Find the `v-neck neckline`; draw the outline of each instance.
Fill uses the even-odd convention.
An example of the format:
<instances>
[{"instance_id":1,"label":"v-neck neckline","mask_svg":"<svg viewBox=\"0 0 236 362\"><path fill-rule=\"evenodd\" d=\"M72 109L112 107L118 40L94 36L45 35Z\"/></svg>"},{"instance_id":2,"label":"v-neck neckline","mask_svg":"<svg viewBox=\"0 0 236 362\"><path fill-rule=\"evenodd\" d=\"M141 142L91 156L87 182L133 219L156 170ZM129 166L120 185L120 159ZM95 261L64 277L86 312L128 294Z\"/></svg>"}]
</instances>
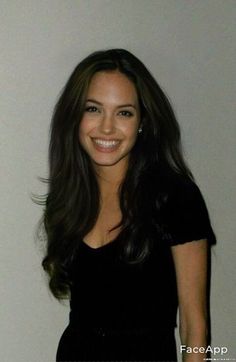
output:
<instances>
[{"instance_id":1,"label":"v-neck neckline","mask_svg":"<svg viewBox=\"0 0 236 362\"><path fill-rule=\"evenodd\" d=\"M98 252L108 249L109 249L114 243L115 245L118 240L118 238L116 238L112 240L105 244L98 247L93 247L89 245L89 244L84 241L84 239L81 239L81 244L83 245L89 250L95 253Z\"/></svg>"}]
</instances>

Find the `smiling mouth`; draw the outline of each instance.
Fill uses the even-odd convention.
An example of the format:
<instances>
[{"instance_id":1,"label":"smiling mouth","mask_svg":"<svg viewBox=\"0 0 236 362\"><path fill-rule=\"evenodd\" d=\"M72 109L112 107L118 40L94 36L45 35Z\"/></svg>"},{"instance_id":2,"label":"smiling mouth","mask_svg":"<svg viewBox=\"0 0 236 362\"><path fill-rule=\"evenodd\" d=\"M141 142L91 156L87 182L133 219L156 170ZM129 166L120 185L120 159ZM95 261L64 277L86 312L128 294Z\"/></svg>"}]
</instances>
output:
<instances>
[{"instance_id":1,"label":"smiling mouth","mask_svg":"<svg viewBox=\"0 0 236 362\"><path fill-rule=\"evenodd\" d=\"M97 138L93 138L92 140L98 150L108 150L110 151L114 150L118 148L121 142L120 140L106 140Z\"/></svg>"}]
</instances>

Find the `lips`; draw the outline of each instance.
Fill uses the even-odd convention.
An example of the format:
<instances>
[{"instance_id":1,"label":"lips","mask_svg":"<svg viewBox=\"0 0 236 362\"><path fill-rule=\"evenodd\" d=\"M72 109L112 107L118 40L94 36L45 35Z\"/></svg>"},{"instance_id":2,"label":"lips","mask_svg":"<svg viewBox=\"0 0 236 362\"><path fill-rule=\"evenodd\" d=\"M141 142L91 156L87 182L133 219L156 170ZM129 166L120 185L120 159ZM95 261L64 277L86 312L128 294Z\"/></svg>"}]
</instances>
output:
<instances>
[{"instance_id":1,"label":"lips","mask_svg":"<svg viewBox=\"0 0 236 362\"><path fill-rule=\"evenodd\" d=\"M92 140L96 148L97 149L103 151L112 151L118 148L121 142L120 140L114 139L108 140L97 138L93 138Z\"/></svg>"}]
</instances>

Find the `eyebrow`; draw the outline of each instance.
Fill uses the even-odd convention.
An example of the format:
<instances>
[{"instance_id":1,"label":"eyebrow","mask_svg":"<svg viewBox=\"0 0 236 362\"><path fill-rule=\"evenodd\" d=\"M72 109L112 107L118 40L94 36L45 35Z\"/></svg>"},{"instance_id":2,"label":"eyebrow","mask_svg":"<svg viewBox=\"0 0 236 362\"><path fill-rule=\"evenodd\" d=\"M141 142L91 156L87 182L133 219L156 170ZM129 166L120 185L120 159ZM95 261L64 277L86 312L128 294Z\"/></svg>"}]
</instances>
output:
<instances>
[{"instance_id":1,"label":"eyebrow","mask_svg":"<svg viewBox=\"0 0 236 362\"><path fill-rule=\"evenodd\" d=\"M131 107L135 109L136 109L136 106L132 104L129 103L127 104L120 105L116 108ZM90 102L95 103L101 106L103 105L102 103L94 99L87 99L86 102Z\"/></svg>"}]
</instances>

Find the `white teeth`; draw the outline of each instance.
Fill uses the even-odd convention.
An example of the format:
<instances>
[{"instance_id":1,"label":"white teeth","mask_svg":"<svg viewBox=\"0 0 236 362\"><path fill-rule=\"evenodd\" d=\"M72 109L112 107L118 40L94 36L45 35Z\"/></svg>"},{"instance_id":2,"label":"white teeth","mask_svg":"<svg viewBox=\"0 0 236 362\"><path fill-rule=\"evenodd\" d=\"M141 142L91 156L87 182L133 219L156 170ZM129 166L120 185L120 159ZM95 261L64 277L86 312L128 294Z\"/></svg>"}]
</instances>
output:
<instances>
[{"instance_id":1,"label":"white teeth","mask_svg":"<svg viewBox=\"0 0 236 362\"><path fill-rule=\"evenodd\" d=\"M103 147L111 148L117 145L120 141L114 140L111 141L99 139L93 139L93 141L97 144L102 146Z\"/></svg>"}]
</instances>

